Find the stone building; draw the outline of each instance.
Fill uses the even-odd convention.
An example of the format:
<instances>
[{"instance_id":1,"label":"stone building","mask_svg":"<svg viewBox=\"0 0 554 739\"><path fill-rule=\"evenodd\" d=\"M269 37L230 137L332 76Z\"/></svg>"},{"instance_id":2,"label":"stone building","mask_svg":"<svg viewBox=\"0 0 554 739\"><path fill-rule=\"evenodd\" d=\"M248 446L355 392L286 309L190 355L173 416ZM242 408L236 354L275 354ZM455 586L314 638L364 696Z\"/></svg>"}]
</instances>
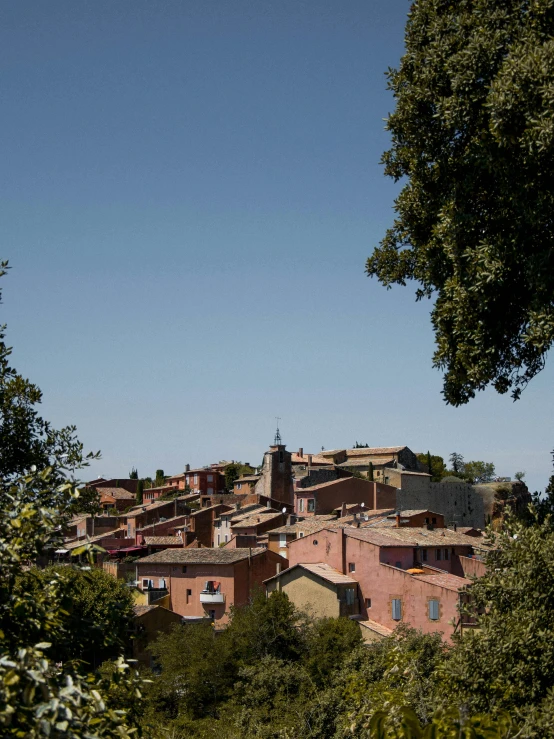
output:
<instances>
[{"instance_id":1,"label":"stone building","mask_svg":"<svg viewBox=\"0 0 554 739\"><path fill-rule=\"evenodd\" d=\"M274 443L264 455L261 475L255 486L254 492L285 504L292 505L294 501L292 466L292 454L286 450L286 446L281 443ZM276 438L276 442L281 440Z\"/></svg>"}]
</instances>

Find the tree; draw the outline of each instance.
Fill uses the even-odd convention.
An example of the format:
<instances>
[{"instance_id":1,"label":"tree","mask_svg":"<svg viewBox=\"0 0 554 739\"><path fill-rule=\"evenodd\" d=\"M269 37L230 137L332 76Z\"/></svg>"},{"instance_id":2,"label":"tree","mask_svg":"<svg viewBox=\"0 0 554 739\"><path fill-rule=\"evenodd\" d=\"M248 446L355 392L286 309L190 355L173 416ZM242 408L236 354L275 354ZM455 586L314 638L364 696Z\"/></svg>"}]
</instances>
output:
<instances>
[{"instance_id":1,"label":"tree","mask_svg":"<svg viewBox=\"0 0 554 739\"><path fill-rule=\"evenodd\" d=\"M517 471L514 476L517 482L523 482L525 477L526 473L525 471Z\"/></svg>"},{"instance_id":2,"label":"tree","mask_svg":"<svg viewBox=\"0 0 554 739\"><path fill-rule=\"evenodd\" d=\"M370 481L374 481L374 467L372 462L370 460L369 464L368 473L368 480Z\"/></svg>"},{"instance_id":3,"label":"tree","mask_svg":"<svg viewBox=\"0 0 554 739\"><path fill-rule=\"evenodd\" d=\"M490 712L493 716L504 710L509 712L516 721L536 723L546 711L553 715L552 684L554 673L554 650L551 635L554 624L554 583L550 564L554 557L554 532L550 523L526 527L515 520L496 536L496 547L488 557L486 574L474 582L471 589L472 598L468 607L469 615L477 619L478 630L468 630L458 642L444 665L439 692L449 704L465 705L470 712ZM552 734L523 732L522 736L552 736Z\"/></svg>"},{"instance_id":4,"label":"tree","mask_svg":"<svg viewBox=\"0 0 554 739\"><path fill-rule=\"evenodd\" d=\"M249 475L254 473L254 469L250 466L246 465L241 462L234 462L226 466L225 471L225 487L227 491L232 491L236 480L243 475Z\"/></svg>"},{"instance_id":5,"label":"tree","mask_svg":"<svg viewBox=\"0 0 554 739\"><path fill-rule=\"evenodd\" d=\"M393 145L383 156L386 176L406 181L395 203L396 220L367 262L366 272L387 287L413 280L418 281L417 298L435 298L431 316L437 345L432 364L445 372L443 394L447 403L457 406L466 403L490 383L500 394L510 391L517 399L525 385L543 368L546 354L554 339L554 230L552 220L554 193L550 175L554 161L553 93L554 73L554 20L550 0L506 0L480 0L458 3L422 0L412 5L406 29L405 52L398 69L388 70L388 83L397 103L387 122Z\"/></svg>"},{"instance_id":6,"label":"tree","mask_svg":"<svg viewBox=\"0 0 554 739\"><path fill-rule=\"evenodd\" d=\"M90 515L94 517L100 513L102 509L100 502L100 493L96 488L88 486L78 489L78 497L75 498L71 507L74 513L82 513Z\"/></svg>"},{"instance_id":7,"label":"tree","mask_svg":"<svg viewBox=\"0 0 554 739\"><path fill-rule=\"evenodd\" d=\"M139 480L137 485L136 500L137 504L142 504L143 502L144 482L143 480Z\"/></svg>"},{"instance_id":8,"label":"tree","mask_svg":"<svg viewBox=\"0 0 554 739\"><path fill-rule=\"evenodd\" d=\"M473 484L484 483L492 481L494 479L495 471L495 467L493 463L488 463L481 461L471 461L464 464L464 477Z\"/></svg>"},{"instance_id":9,"label":"tree","mask_svg":"<svg viewBox=\"0 0 554 739\"><path fill-rule=\"evenodd\" d=\"M129 479L134 479L138 480L138 474L137 469L133 467L129 474Z\"/></svg>"},{"instance_id":10,"label":"tree","mask_svg":"<svg viewBox=\"0 0 554 739\"><path fill-rule=\"evenodd\" d=\"M133 608L134 602L131 592L125 583L100 569L84 571L78 567L58 566L42 570L35 568L27 571L19 577L14 590L16 597L26 594L35 597L55 578L59 584L59 607L62 615L59 628L56 633L49 635L52 653L58 662L63 662L79 660L91 667L96 667L106 660L115 658L129 649L134 620ZM35 634L29 633L27 641L39 641L42 635L40 631Z\"/></svg>"},{"instance_id":11,"label":"tree","mask_svg":"<svg viewBox=\"0 0 554 739\"><path fill-rule=\"evenodd\" d=\"M462 455L454 452L455 453L451 453L449 460L452 467L453 473L463 473L465 467L464 463L464 459Z\"/></svg>"},{"instance_id":12,"label":"tree","mask_svg":"<svg viewBox=\"0 0 554 739\"><path fill-rule=\"evenodd\" d=\"M164 471L163 469L158 469L155 476L154 487L160 487L164 485L165 485L165 480L166 480L165 476Z\"/></svg>"},{"instance_id":13,"label":"tree","mask_svg":"<svg viewBox=\"0 0 554 739\"><path fill-rule=\"evenodd\" d=\"M447 472L444 458L438 455L431 455L429 451L427 454L418 454L417 458L420 463L428 468L432 481L436 482L440 482Z\"/></svg>"}]
</instances>

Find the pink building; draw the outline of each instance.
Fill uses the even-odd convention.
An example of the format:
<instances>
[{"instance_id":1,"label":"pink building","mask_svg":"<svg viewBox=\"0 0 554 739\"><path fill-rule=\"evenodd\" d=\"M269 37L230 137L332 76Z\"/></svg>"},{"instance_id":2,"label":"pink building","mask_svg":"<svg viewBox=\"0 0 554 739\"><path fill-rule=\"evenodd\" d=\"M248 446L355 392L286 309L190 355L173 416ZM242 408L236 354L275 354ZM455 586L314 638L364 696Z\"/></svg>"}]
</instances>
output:
<instances>
[{"instance_id":1,"label":"pink building","mask_svg":"<svg viewBox=\"0 0 554 739\"><path fill-rule=\"evenodd\" d=\"M388 509L396 507L396 488L382 483L369 481L354 477L348 477L318 484L310 487L296 489L294 493L295 507L295 513L300 516L330 514L344 503L363 503L367 509Z\"/></svg>"},{"instance_id":2,"label":"pink building","mask_svg":"<svg viewBox=\"0 0 554 739\"><path fill-rule=\"evenodd\" d=\"M288 562L278 555L263 548L213 549L209 548L177 549L159 551L136 562L139 588L146 591L153 590L169 593L170 609L186 619L209 617L219 626L227 623L230 606L247 604L254 586L262 587L262 582L287 567Z\"/></svg>"},{"instance_id":3,"label":"pink building","mask_svg":"<svg viewBox=\"0 0 554 739\"><path fill-rule=\"evenodd\" d=\"M402 527L398 528L334 528L324 529L289 542L288 547L290 567L300 564L326 564L337 572L355 579L358 584L359 613L362 620L393 629L402 621L426 632L442 631L449 637L459 625L458 605L465 596L464 590L472 582L464 576L472 559L476 538L446 529L432 530L425 528Z\"/></svg>"}]
</instances>

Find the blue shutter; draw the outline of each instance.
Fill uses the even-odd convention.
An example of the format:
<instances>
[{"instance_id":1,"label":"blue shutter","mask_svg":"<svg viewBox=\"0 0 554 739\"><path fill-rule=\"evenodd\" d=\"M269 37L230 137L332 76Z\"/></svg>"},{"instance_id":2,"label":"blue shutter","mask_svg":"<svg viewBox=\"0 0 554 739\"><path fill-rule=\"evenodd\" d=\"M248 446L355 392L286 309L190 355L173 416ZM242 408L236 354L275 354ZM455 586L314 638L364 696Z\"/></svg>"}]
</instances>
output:
<instances>
[{"instance_id":1,"label":"blue shutter","mask_svg":"<svg viewBox=\"0 0 554 739\"><path fill-rule=\"evenodd\" d=\"M392 599L392 616L393 620L401 620L402 615L401 600L399 599Z\"/></svg>"},{"instance_id":2,"label":"blue shutter","mask_svg":"<svg viewBox=\"0 0 554 739\"><path fill-rule=\"evenodd\" d=\"M429 600L429 616L430 620L439 620L439 600Z\"/></svg>"}]
</instances>

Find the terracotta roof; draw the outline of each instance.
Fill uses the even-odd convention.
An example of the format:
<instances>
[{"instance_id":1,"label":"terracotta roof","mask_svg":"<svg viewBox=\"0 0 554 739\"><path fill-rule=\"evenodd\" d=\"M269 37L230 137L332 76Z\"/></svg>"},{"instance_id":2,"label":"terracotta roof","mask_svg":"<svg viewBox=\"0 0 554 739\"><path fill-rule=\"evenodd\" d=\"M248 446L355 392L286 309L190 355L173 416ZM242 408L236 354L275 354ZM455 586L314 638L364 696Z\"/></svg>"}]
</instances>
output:
<instances>
[{"instance_id":1,"label":"terracotta roof","mask_svg":"<svg viewBox=\"0 0 554 739\"><path fill-rule=\"evenodd\" d=\"M163 523L165 525L169 523L174 522L178 519L182 519L189 515L188 513L178 514L179 515L167 518L163 521L158 521L147 524L141 527L136 529L136 532L139 533L147 529L149 529ZM175 526L180 527L187 525L183 523L180 523Z\"/></svg>"},{"instance_id":2,"label":"terracotta roof","mask_svg":"<svg viewBox=\"0 0 554 739\"><path fill-rule=\"evenodd\" d=\"M231 511L233 507L223 503L218 503L211 506L207 506L200 509L191 513L191 518L207 511L214 512L215 509L221 509L226 508ZM223 509L221 512L224 513Z\"/></svg>"},{"instance_id":3,"label":"terracotta roof","mask_svg":"<svg viewBox=\"0 0 554 739\"><path fill-rule=\"evenodd\" d=\"M364 621L359 621L360 626L364 627L379 634L383 636L388 636L392 635L393 631L389 628L378 623L370 619Z\"/></svg>"},{"instance_id":4,"label":"terracotta roof","mask_svg":"<svg viewBox=\"0 0 554 739\"><path fill-rule=\"evenodd\" d=\"M163 545L167 546L176 545L183 546L183 541L180 537L174 536L145 536L144 541L145 545Z\"/></svg>"},{"instance_id":5,"label":"terracotta roof","mask_svg":"<svg viewBox=\"0 0 554 739\"><path fill-rule=\"evenodd\" d=\"M167 480L176 480L184 478L187 473L183 472L184 473L181 473L168 477Z\"/></svg>"},{"instance_id":6,"label":"terracotta roof","mask_svg":"<svg viewBox=\"0 0 554 739\"><path fill-rule=\"evenodd\" d=\"M426 513L430 514L432 516L444 516L438 512L427 509L410 509L406 510L400 510L400 518L409 517ZM393 512L393 516L395 515Z\"/></svg>"},{"instance_id":7,"label":"terracotta roof","mask_svg":"<svg viewBox=\"0 0 554 739\"><path fill-rule=\"evenodd\" d=\"M126 517L134 517L142 514L156 509L163 506L168 506L175 505L176 498L168 501L156 500L152 502L140 504L134 507L130 512L126 514Z\"/></svg>"},{"instance_id":8,"label":"terracotta roof","mask_svg":"<svg viewBox=\"0 0 554 739\"><path fill-rule=\"evenodd\" d=\"M219 564L223 565L230 564L246 559L250 556L256 556L266 551L264 547L250 549L246 548L226 549L222 548L176 549L170 549L162 550L137 561L137 566L145 564Z\"/></svg>"},{"instance_id":9,"label":"terracotta roof","mask_svg":"<svg viewBox=\"0 0 554 739\"><path fill-rule=\"evenodd\" d=\"M369 542L376 545L386 547L411 546L434 547L458 545L473 546L476 541L477 537L472 537L445 529L438 529L430 530L421 527L379 528L367 528L347 528L346 532L348 536Z\"/></svg>"},{"instance_id":10,"label":"terracotta roof","mask_svg":"<svg viewBox=\"0 0 554 739\"><path fill-rule=\"evenodd\" d=\"M375 458L371 457L371 458L364 460L350 459L337 465L339 467L368 467L370 460L373 465L383 465L392 464L394 461L394 458L382 457Z\"/></svg>"},{"instance_id":11,"label":"terracotta roof","mask_svg":"<svg viewBox=\"0 0 554 739\"><path fill-rule=\"evenodd\" d=\"M312 455L305 454L302 456L298 455L298 453L293 452L291 456L291 460L292 464L308 464L308 456L310 456L312 465L333 465L330 461L324 457L318 454L310 454Z\"/></svg>"},{"instance_id":12,"label":"terracotta roof","mask_svg":"<svg viewBox=\"0 0 554 739\"><path fill-rule=\"evenodd\" d=\"M411 576L430 584L435 585L450 590L457 591L466 586L472 584L471 580L448 573L441 573L433 574L428 573L424 574L414 574Z\"/></svg>"},{"instance_id":13,"label":"terracotta roof","mask_svg":"<svg viewBox=\"0 0 554 739\"><path fill-rule=\"evenodd\" d=\"M329 582L336 584L348 584L357 585L357 581L335 569L325 563L309 563L311 564L298 563L265 580L264 583L277 579L296 568L302 568Z\"/></svg>"},{"instance_id":14,"label":"terracotta roof","mask_svg":"<svg viewBox=\"0 0 554 739\"><path fill-rule=\"evenodd\" d=\"M362 447L358 448L348 449L346 451L349 456L378 455L382 456L397 453L407 448L405 445L404 446L384 447L377 447L373 448L369 447Z\"/></svg>"},{"instance_id":15,"label":"terracotta roof","mask_svg":"<svg viewBox=\"0 0 554 739\"><path fill-rule=\"evenodd\" d=\"M135 494L130 492L123 488L117 487L105 487L98 490L101 497L105 495L112 497L115 499L130 499L134 500L137 496Z\"/></svg>"},{"instance_id":16,"label":"terracotta roof","mask_svg":"<svg viewBox=\"0 0 554 739\"><path fill-rule=\"evenodd\" d=\"M261 476L262 475L245 475L235 480L234 484L238 483L247 482L255 482L259 480Z\"/></svg>"},{"instance_id":17,"label":"terracotta roof","mask_svg":"<svg viewBox=\"0 0 554 739\"><path fill-rule=\"evenodd\" d=\"M344 478L340 478L336 480L329 481L308 487L304 488L298 488L295 490L295 494L309 494L313 491L333 486L338 486L343 485L346 483L352 483L352 477L346 477ZM360 479L359 481L370 485L369 481Z\"/></svg>"},{"instance_id":18,"label":"terracotta roof","mask_svg":"<svg viewBox=\"0 0 554 739\"><path fill-rule=\"evenodd\" d=\"M247 527L256 526L257 524L264 523L270 520L283 516L282 513L274 511L269 511L265 512L254 512L238 520L233 521L230 528L241 527Z\"/></svg>"},{"instance_id":19,"label":"terracotta roof","mask_svg":"<svg viewBox=\"0 0 554 739\"><path fill-rule=\"evenodd\" d=\"M353 584L357 585L357 581L354 579L342 573L325 563L319 563L309 564L299 563L299 566L328 581L337 584Z\"/></svg>"},{"instance_id":20,"label":"terracotta roof","mask_svg":"<svg viewBox=\"0 0 554 739\"><path fill-rule=\"evenodd\" d=\"M119 528L92 536L88 536L84 538L78 539L64 544L64 547L69 550L72 550L88 543L93 543L105 538L111 538L115 534L120 534L124 529ZM125 537L118 537L116 536L112 538L120 538L121 538L122 542Z\"/></svg>"},{"instance_id":21,"label":"terracotta roof","mask_svg":"<svg viewBox=\"0 0 554 739\"><path fill-rule=\"evenodd\" d=\"M140 617L153 610L159 607L156 605L134 605L133 609L135 616Z\"/></svg>"}]
</instances>

